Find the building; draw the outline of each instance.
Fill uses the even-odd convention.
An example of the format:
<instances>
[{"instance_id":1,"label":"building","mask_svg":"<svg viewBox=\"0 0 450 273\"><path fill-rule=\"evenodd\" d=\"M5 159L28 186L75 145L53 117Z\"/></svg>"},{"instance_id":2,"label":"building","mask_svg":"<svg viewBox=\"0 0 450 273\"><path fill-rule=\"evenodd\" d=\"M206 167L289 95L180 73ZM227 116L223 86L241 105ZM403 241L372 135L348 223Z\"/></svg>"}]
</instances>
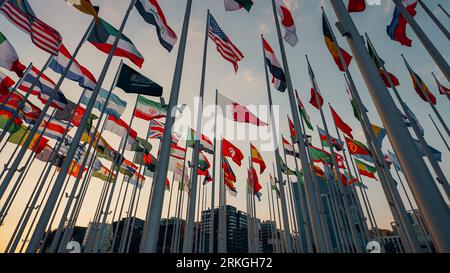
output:
<instances>
[{"instance_id":1,"label":"building","mask_svg":"<svg viewBox=\"0 0 450 273\"><path fill-rule=\"evenodd\" d=\"M407 213L412 224L414 230L417 236L417 238L421 246L423 252L428 253L432 253L436 252L435 248L433 244L431 236L429 232L424 223L424 222L417 209L412 210L414 211L408 211Z\"/></svg>"},{"instance_id":2,"label":"building","mask_svg":"<svg viewBox=\"0 0 450 273\"><path fill-rule=\"evenodd\" d=\"M271 221L264 221L260 224L261 248L263 253L272 253L276 252L277 248L277 245L280 240L280 234L278 230L277 231L275 222Z\"/></svg>"},{"instance_id":3,"label":"building","mask_svg":"<svg viewBox=\"0 0 450 273\"><path fill-rule=\"evenodd\" d=\"M86 233L87 229L88 228L84 227L75 226L73 229L71 238L72 239L68 241L75 241L79 243L80 245L81 246ZM54 231L51 231L47 238L43 247L43 251L44 253L47 252L48 249L53 241L54 235L55 237L56 230L52 230ZM61 238L64 233L66 229L66 228L62 231L61 236Z\"/></svg>"},{"instance_id":4,"label":"building","mask_svg":"<svg viewBox=\"0 0 450 273\"><path fill-rule=\"evenodd\" d=\"M162 253L172 253L172 248L174 253L181 253L183 245L185 228L185 220L179 218L173 217L169 219L161 219L160 224L159 235L158 239L157 252ZM174 232L178 230L178 234ZM177 234L179 236L173 236Z\"/></svg>"},{"instance_id":5,"label":"building","mask_svg":"<svg viewBox=\"0 0 450 273\"><path fill-rule=\"evenodd\" d=\"M116 234L116 239L113 246L114 250L113 252L118 253L120 249L125 225L128 220L129 227L127 233L127 238L123 240L123 244L127 244L121 247L125 250L124 252L131 253L139 253L140 245L141 240L145 222L141 219L134 217L129 218L124 218L119 221L113 223L113 229ZM132 233L131 242L127 242L130 235L130 231ZM131 229L131 226L133 226L132 232ZM116 227L118 229L116 232ZM127 250L129 244L129 249Z\"/></svg>"},{"instance_id":6,"label":"building","mask_svg":"<svg viewBox=\"0 0 450 273\"><path fill-rule=\"evenodd\" d=\"M107 252L110 250L113 236L113 224L107 224L103 225L104 229L104 233L102 238L101 229L101 224L91 222L88 226L84 237L83 244L83 252L93 252L93 248L98 248L98 252L101 253Z\"/></svg>"}]
</instances>

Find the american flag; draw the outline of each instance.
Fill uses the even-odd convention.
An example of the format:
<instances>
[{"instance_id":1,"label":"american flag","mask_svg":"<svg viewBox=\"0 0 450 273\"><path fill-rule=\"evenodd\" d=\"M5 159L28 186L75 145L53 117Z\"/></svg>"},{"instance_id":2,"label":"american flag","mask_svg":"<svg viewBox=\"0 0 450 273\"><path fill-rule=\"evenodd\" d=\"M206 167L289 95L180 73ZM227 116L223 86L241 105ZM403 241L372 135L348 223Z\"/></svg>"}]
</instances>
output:
<instances>
[{"instance_id":1,"label":"american flag","mask_svg":"<svg viewBox=\"0 0 450 273\"><path fill-rule=\"evenodd\" d=\"M33 43L41 49L53 55L58 55L58 50L62 42L62 38L58 31L54 29L36 17L27 0L8 0L3 6L0 11L10 22L23 31L29 34Z\"/></svg>"},{"instance_id":2,"label":"american flag","mask_svg":"<svg viewBox=\"0 0 450 273\"><path fill-rule=\"evenodd\" d=\"M208 28L209 36L216 44L217 51L221 54L223 58L227 60L233 64L236 73L238 69L238 62L242 60L244 56L241 52L229 39L219 26L213 16L209 13L209 26Z\"/></svg>"}]
</instances>

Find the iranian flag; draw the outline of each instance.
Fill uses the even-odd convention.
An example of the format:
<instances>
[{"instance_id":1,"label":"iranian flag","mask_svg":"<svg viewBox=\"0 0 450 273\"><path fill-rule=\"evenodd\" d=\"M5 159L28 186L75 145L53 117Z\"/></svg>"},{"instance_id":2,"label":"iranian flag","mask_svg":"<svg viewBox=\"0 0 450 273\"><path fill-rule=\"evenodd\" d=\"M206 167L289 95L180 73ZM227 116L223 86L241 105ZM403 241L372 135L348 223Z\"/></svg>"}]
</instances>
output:
<instances>
[{"instance_id":1,"label":"iranian flag","mask_svg":"<svg viewBox=\"0 0 450 273\"><path fill-rule=\"evenodd\" d=\"M147 99L146 98L142 96L138 96L138 100L135 113L135 117L149 121L149 120L161 118L166 116L167 114L167 110L160 103Z\"/></svg>"},{"instance_id":2,"label":"iranian flag","mask_svg":"<svg viewBox=\"0 0 450 273\"><path fill-rule=\"evenodd\" d=\"M2 67L8 70L12 71L16 73L18 77L22 77L24 72L26 68L23 64L20 63L19 58L15 50L11 44L8 41L4 35L0 32L0 67Z\"/></svg>"},{"instance_id":3,"label":"iranian flag","mask_svg":"<svg viewBox=\"0 0 450 273\"><path fill-rule=\"evenodd\" d=\"M111 51L115 38L119 35L119 31L107 22L102 19L100 19L98 23L93 28L90 35L87 40L92 44L98 49L103 52L107 54ZM129 38L122 34L119 41L118 46L114 53L114 56L124 57L127 58L140 68L141 68L144 61L144 58L134 45Z\"/></svg>"},{"instance_id":4,"label":"iranian flag","mask_svg":"<svg viewBox=\"0 0 450 273\"><path fill-rule=\"evenodd\" d=\"M16 83L11 78L4 74L0 71L0 94L4 95L9 93L9 88L13 86Z\"/></svg>"}]
</instances>

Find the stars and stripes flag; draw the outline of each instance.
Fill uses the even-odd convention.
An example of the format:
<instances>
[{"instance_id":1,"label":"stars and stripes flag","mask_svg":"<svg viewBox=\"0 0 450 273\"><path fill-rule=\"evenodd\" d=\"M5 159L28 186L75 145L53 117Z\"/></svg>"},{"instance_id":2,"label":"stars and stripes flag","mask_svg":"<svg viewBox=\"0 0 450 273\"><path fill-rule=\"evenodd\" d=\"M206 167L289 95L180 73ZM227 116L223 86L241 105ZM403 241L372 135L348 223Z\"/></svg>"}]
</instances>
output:
<instances>
[{"instance_id":1,"label":"stars and stripes flag","mask_svg":"<svg viewBox=\"0 0 450 273\"><path fill-rule=\"evenodd\" d=\"M27 0L8 0L3 6L0 11L11 23L26 33L30 35L32 42L41 49L53 55L58 55L58 50L62 42L62 38L58 31L54 29L36 17L36 16Z\"/></svg>"},{"instance_id":2,"label":"stars and stripes flag","mask_svg":"<svg viewBox=\"0 0 450 273\"><path fill-rule=\"evenodd\" d=\"M242 60L244 56L238 48L236 47L222 30L214 18L211 14L209 14L208 21L208 29L209 37L215 42L217 50L222 56L225 59L233 64L236 73L238 69L238 62Z\"/></svg>"}]
</instances>

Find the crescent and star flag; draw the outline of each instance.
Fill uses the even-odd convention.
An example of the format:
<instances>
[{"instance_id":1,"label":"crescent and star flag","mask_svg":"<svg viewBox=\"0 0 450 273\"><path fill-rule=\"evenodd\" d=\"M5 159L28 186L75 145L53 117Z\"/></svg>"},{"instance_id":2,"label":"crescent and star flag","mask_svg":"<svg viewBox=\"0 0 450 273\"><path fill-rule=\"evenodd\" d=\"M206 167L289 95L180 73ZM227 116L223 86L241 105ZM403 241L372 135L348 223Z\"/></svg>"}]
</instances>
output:
<instances>
[{"instance_id":1,"label":"crescent and star flag","mask_svg":"<svg viewBox=\"0 0 450 273\"><path fill-rule=\"evenodd\" d=\"M137 135L137 132L131 128L130 128L128 124L121 119L116 119L113 115L109 115L107 120L105 126L104 130L109 131L117 135L122 138L125 138L128 133L131 138L136 139Z\"/></svg>"},{"instance_id":2,"label":"crescent and star flag","mask_svg":"<svg viewBox=\"0 0 450 273\"><path fill-rule=\"evenodd\" d=\"M348 5L348 12L362 12L366 9L366 5L365 0L349 0Z\"/></svg>"},{"instance_id":3,"label":"crescent and star flag","mask_svg":"<svg viewBox=\"0 0 450 273\"><path fill-rule=\"evenodd\" d=\"M435 78L435 81L438 87L439 93L442 95L450 96L450 89L446 87L439 82L437 78Z\"/></svg>"},{"instance_id":4,"label":"crescent and star flag","mask_svg":"<svg viewBox=\"0 0 450 273\"><path fill-rule=\"evenodd\" d=\"M214 154L213 153L214 146L212 142L208 137L203 134L201 134L200 145L201 150L202 150L210 154ZM195 143L196 136L196 132L195 130L191 128L189 136L187 140L188 143L187 144L188 147L193 148Z\"/></svg>"},{"instance_id":5,"label":"crescent and star flag","mask_svg":"<svg viewBox=\"0 0 450 273\"><path fill-rule=\"evenodd\" d=\"M294 148L292 144L287 140L283 137L282 137L284 152L288 155L292 156L296 156L296 157L300 158L300 154L298 152L294 152Z\"/></svg>"},{"instance_id":6,"label":"crescent and star flag","mask_svg":"<svg viewBox=\"0 0 450 273\"><path fill-rule=\"evenodd\" d=\"M303 119L307 126L310 130L314 130L309 116L307 113L305 108L298 94L297 90L296 88L295 93L296 97L298 101L298 103L299 111Z\"/></svg>"},{"instance_id":7,"label":"crescent and star flag","mask_svg":"<svg viewBox=\"0 0 450 273\"><path fill-rule=\"evenodd\" d=\"M12 134L8 137L8 142L22 146L23 146L25 141L28 137L30 133L26 126L22 125L18 131ZM42 138L39 134L35 134L32 141L27 149L35 151L33 152L37 154L38 154L46 147L49 140L46 138L42 136ZM37 147L33 150L34 146L36 146Z\"/></svg>"},{"instance_id":8,"label":"crescent and star flag","mask_svg":"<svg viewBox=\"0 0 450 273\"><path fill-rule=\"evenodd\" d=\"M373 124L371 124L372 129L376 138L376 142L377 144L380 148L382 147L382 143L386 134L386 130L383 128Z\"/></svg>"},{"instance_id":9,"label":"crescent and star flag","mask_svg":"<svg viewBox=\"0 0 450 273\"><path fill-rule=\"evenodd\" d=\"M74 60L66 76L66 78L79 83L79 86L91 90L95 88L97 81L93 75L86 68L82 66L75 60ZM50 62L49 67L57 73L63 74L72 56L62 43L59 49L58 55L54 55Z\"/></svg>"},{"instance_id":10,"label":"crescent and star flag","mask_svg":"<svg viewBox=\"0 0 450 273\"><path fill-rule=\"evenodd\" d=\"M122 89L127 93L132 93L157 97L161 97L163 92L163 87L146 77L141 74L127 65L123 64L119 73L118 81L116 86Z\"/></svg>"},{"instance_id":11,"label":"crescent and star flag","mask_svg":"<svg viewBox=\"0 0 450 273\"><path fill-rule=\"evenodd\" d=\"M329 147L327 133L326 135L326 131L320 128L318 128L320 138L322 146L327 147ZM331 136L330 137L330 141L336 150L341 151L343 148L343 142L338 139Z\"/></svg>"},{"instance_id":12,"label":"crescent and star flag","mask_svg":"<svg viewBox=\"0 0 450 273\"><path fill-rule=\"evenodd\" d=\"M24 77L22 82L18 88L22 91L27 93L34 82L36 83L31 93L32 94L38 97L40 101L44 104L46 104L48 100L53 94L56 87L55 83L47 76L43 73L37 82L37 77L40 71L35 67L33 66L30 70ZM62 92L59 89L56 96L52 101L51 106L59 109L63 109L67 106L68 101Z\"/></svg>"},{"instance_id":13,"label":"crescent and star flag","mask_svg":"<svg viewBox=\"0 0 450 273\"><path fill-rule=\"evenodd\" d=\"M257 126L268 126L268 124L262 121L253 114L244 106L232 101L218 92L217 104L222 110L225 113L225 117L233 121L241 123L248 123L253 124Z\"/></svg>"},{"instance_id":14,"label":"crescent and star flag","mask_svg":"<svg viewBox=\"0 0 450 273\"><path fill-rule=\"evenodd\" d=\"M209 14L208 23L208 34L212 41L216 44L216 48L223 58L233 64L236 73L238 69L238 62L242 60L244 56L240 50L236 47L222 30L214 18L211 14Z\"/></svg>"},{"instance_id":15,"label":"crescent and star flag","mask_svg":"<svg viewBox=\"0 0 450 273\"><path fill-rule=\"evenodd\" d=\"M67 131L70 131L72 128L72 126L67 127L68 123L54 119L48 116L46 116L43 121L40 125L38 129L38 133L43 135L51 139L60 140L61 140L65 133L67 128Z\"/></svg>"},{"instance_id":16,"label":"crescent and star flag","mask_svg":"<svg viewBox=\"0 0 450 273\"><path fill-rule=\"evenodd\" d=\"M260 202L262 200L260 199L262 195L261 191L262 187L259 182L259 179L255 169L251 166L249 170L248 171L249 184L251 188L253 191L252 193L257 197Z\"/></svg>"},{"instance_id":17,"label":"crescent and star flag","mask_svg":"<svg viewBox=\"0 0 450 273\"><path fill-rule=\"evenodd\" d=\"M383 70L383 67L385 63L383 59L380 58L375 49L370 42L367 42L367 45L369 53L376 67L378 68L380 76L381 76L387 88L392 88L391 84L389 82L388 76L391 80L393 85L395 86L399 86L400 84L398 78L394 75L388 72Z\"/></svg>"},{"instance_id":18,"label":"crescent and star flag","mask_svg":"<svg viewBox=\"0 0 450 273\"><path fill-rule=\"evenodd\" d=\"M266 168L266 165L260 153L257 149L252 143L251 145L251 158L252 162L259 165L260 167L260 174L262 174Z\"/></svg>"},{"instance_id":19,"label":"crescent and star flag","mask_svg":"<svg viewBox=\"0 0 450 273\"><path fill-rule=\"evenodd\" d=\"M3 34L0 31L0 67L2 67L8 70L16 73L19 78L23 77L24 72L26 68L20 61L18 55L16 51Z\"/></svg>"},{"instance_id":20,"label":"crescent and star flag","mask_svg":"<svg viewBox=\"0 0 450 273\"><path fill-rule=\"evenodd\" d=\"M5 95L9 93L11 91L9 90L13 85L14 87L15 82L11 78L0 71L0 94Z\"/></svg>"},{"instance_id":21,"label":"crescent and star flag","mask_svg":"<svg viewBox=\"0 0 450 273\"><path fill-rule=\"evenodd\" d=\"M372 157L372 155L369 149L362 143L356 140L349 138L345 136L346 143L348 147L349 153L359 158L363 159L367 161L372 162L374 161Z\"/></svg>"},{"instance_id":22,"label":"crescent and star flag","mask_svg":"<svg viewBox=\"0 0 450 273\"><path fill-rule=\"evenodd\" d=\"M253 2L252 0L224 0L224 4L226 12L227 11L235 11L243 8L249 12L254 3Z\"/></svg>"},{"instance_id":23,"label":"crescent and star flag","mask_svg":"<svg viewBox=\"0 0 450 273\"><path fill-rule=\"evenodd\" d=\"M338 47L337 43L333 38L331 31L325 17L325 14L322 14L322 19L323 33L326 45L334 60L340 71L345 71L345 67L341 61L340 57L339 56L339 51L340 49L340 51L345 62L348 68L350 64L352 59L352 56L343 49L339 47L338 49Z\"/></svg>"},{"instance_id":24,"label":"crescent and star flag","mask_svg":"<svg viewBox=\"0 0 450 273\"><path fill-rule=\"evenodd\" d=\"M94 46L99 50L107 54L109 54L112 48L112 46L116 38L120 32L107 22L102 19L99 19L99 22L95 24L87 40ZM122 34L119 41L117 48L114 53L114 56L123 57L127 58L131 61L137 66L142 67L144 60L144 58L134 45L129 38Z\"/></svg>"},{"instance_id":25,"label":"crescent and star flag","mask_svg":"<svg viewBox=\"0 0 450 273\"><path fill-rule=\"evenodd\" d=\"M340 130L351 138L353 138L352 133L351 135L352 129L349 125L345 123L335 111L331 105L330 104L330 108L332 115L333 119L336 125Z\"/></svg>"},{"instance_id":26,"label":"crescent and star flag","mask_svg":"<svg viewBox=\"0 0 450 273\"><path fill-rule=\"evenodd\" d=\"M80 11L86 14L93 16L98 20L98 11L92 4L90 0L64 0L70 5L71 5Z\"/></svg>"},{"instance_id":27,"label":"crescent and star flag","mask_svg":"<svg viewBox=\"0 0 450 273\"><path fill-rule=\"evenodd\" d=\"M8 0L3 6L0 11L12 24L26 33L29 34L32 41L37 47L53 55L57 55L59 47L62 42L62 38L58 31L54 29L39 19L37 18L27 0Z\"/></svg>"},{"instance_id":28,"label":"crescent and star flag","mask_svg":"<svg viewBox=\"0 0 450 273\"><path fill-rule=\"evenodd\" d=\"M119 119L125 110L127 105L126 101L121 99L116 95L111 92L107 91L100 87L99 93L93 106L101 112L105 106L107 99L108 99L108 102L105 109L105 113L113 116L117 119ZM85 92L80 100L81 104L87 105L91 98L92 92Z\"/></svg>"},{"instance_id":29,"label":"crescent and star flag","mask_svg":"<svg viewBox=\"0 0 450 273\"><path fill-rule=\"evenodd\" d=\"M135 2L135 7L139 13L147 23L155 26L159 40L162 46L170 52L177 41L177 36L176 34L167 23L165 16L162 10L159 5L157 0L139 0Z\"/></svg>"},{"instance_id":30,"label":"crescent and star flag","mask_svg":"<svg viewBox=\"0 0 450 273\"><path fill-rule=\"evenodd\" d=\"M161 105L161 103L156 102L152 100L146 98L142 96L138 96L138 100L135 112L135 117L138 118L148 121L165 117L167 116L167 109Z\"/></svg>"},{"instance_id":31,"label":"crescent and star flag","mask_svg":"<svg viewBox=\"0 0 450 273\"><path fill-rule=\"evenodd\" d=\"M222 144L222 156L225 157L229 157L239 166L241 166L241 163L244 158L244 157L241 151L235 146L230 142L224 138L223 137Z\"/></svg>"},{"instance_id":32,"label":"crescent and star flag","mask_svg":"<svg viewBox=\"0 0 450 273\"><path fill-rule=\"evenodd\" d=\"M428 102L427 96L429 96L428 97L430 101L433 105L436 105L437 101L435 96L431 93L427 86L424 82L420 77L420 76L410 69L408 68L411 78L413 82L413 86L417 94L426 102ZM426 95L422 92L422 88L424 90L427 95Z\"/></svg>"},{"instance_id":33,"label":"crescent and star flag","mask_svg":"<svg viewBox=\"0 0 450 273\"><path fill-rule=\"evenodd\" d=\"M406 46L411 47L412 41L407 37L406 30L407 21L404 17L400 12L396 6L395 8L392 20L389 26L388 24L386 31L390 39L398 42L402 45ZM417 0L403 0L402 3L413 18L417 13L415 9L417 5Z\"/></svg>"},{"instance_id":34,"label":"crescent and star flag","mask_svg":"<svg viewBox=\"0 0 450 273\"><path fill-rule=\"evenodd\" d=\"M263 37L263 43L265 54L266 63L273 77L272 78L272 82L274 86L278 91L283 92L285 91L287 87L285 75L283 70L273 50L266 40Z\"/></svg>"},{"instance_id":35,"label":"crescent and star flag","mask_svg":"<svg viewBox=\"0 0 450 273\"><path fill-rule=\"evenodd\" d=\"M376 168L372 166L368 165L361 161L357 159L355 159L355 163L360 175L375 179L376 181L377 179L374 174L376 173Z\"/></svg>"},{"instance_id":36,"label":"crescent and star flag","mask_svg":"<svg viewBox=\"0 0 450 273\"><path fill-rule=\"evenodd\" d=\"M294 47L298 42L298 38L296 32L296 27L294 21L294 19L290 11L286 5L284 4L283 0L275 0L275 4L277 12L280 17L281 23L285 30L284 40L291 46Z\"/></svg>"}]
</instances>

